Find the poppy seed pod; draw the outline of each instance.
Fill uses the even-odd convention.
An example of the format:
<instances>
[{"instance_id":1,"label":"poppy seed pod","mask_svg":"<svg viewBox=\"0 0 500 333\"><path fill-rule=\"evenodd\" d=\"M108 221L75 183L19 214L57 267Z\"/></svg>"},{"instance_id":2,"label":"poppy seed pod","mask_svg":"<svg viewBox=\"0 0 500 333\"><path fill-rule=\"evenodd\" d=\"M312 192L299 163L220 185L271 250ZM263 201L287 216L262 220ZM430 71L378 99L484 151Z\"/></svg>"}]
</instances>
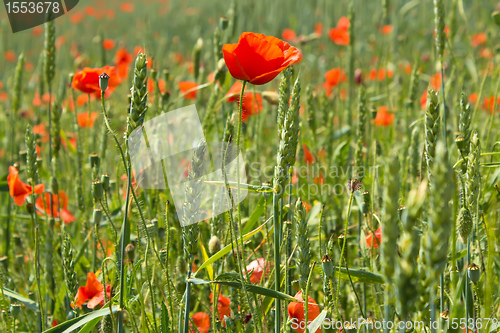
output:
<instances>
[{"instance_id":1,"label":"poppy seed pod","mask_svg":"<svg viewBox=\"0 0 500 333\"><path fill-rule=\"evenodd\" d=\"M126 246L125 251L125 253L128 260L132 263L133 263L135 255L135 246L131 243L130 243Z\"/></svg>"},{"instance_id":2,"label":"poppy seed pod","mask_svg":"<svg viewBox=\"0 0 500 333\"><path fill-rule=\"evenodd\" d=\"M224 17L220 17L222 18L219 18L219 26L222 31L226 30L228 26L229 22L228 18Z\"/></svg>"},{"instance_id":3,"label":"poppy seed pod","mask_svg":"<svg viewBox=\"0 0 500 333\"><path fill-rule=\"evenodd\" d=\"M481 276L481 272L479 267L477 264L473 263L471 263L468 267L468 275L470 280L475 284L478 282Z\"/></svg>"},{"instance_id":4,"label":"poppy seed pod","mask_svg":"<svg viewBox=\"0 0 500 333\"><path fill-rule=\"evenodd\" d=\"M95 225L99 225L102 219L103 213L101 209L94 209L93 212L93 220Z\"/></svg>"},{"instance_id":5,"label":"poppy seed pod","mask_svg":"<svg viewBox=\"0 0 500 333\"><path fill-rule=\"evenodd\" d=\"M99 86L101 90L101 92L103 92L107 89L110 76L106 73L105 72L99 75Z\"/></svg>"},{"instance_id":6,"label":"poppy seed pod","mask_svg":"<svg viewBox=\"0 0 500 333\"><path fill-rule=\"evenodd\" d=\"M13 318L18 319L19 319L21 310L21 305L17 303L14 303L10 305L10 312Z\"/></svg>"},{"instance_id":7,"label":"poppy seed pod","mask_svg":"<svg viewBox=\"0 0 500 333\"><path fill-rule=\"evenodd\" d=\"M98 201L99 201L103 198L104 192L103 186L101 181L99 180L97 180L92 183L92 191L94 198Z\"/></svg>"},{"instance_id":8,"label":"poppy seed pod","mask_svg":"<svg viewBox=\"0 0 500 333\"><path fill-rule=\"evenodd\" d=\"M94 153L93 153L89 155L89 160L91 168L94 168L99 169L100 165L100 159L98 155Z\"/></svg>"},{"instance_id":9,"label":"poppy seed pod","mask_svg":"<svg viewBox=\"0 0 500 333\"><path fill-rule=\"evenodd\" d=\"M101 180L103 187L104 191L109 191L110 187L110 179L109 175L105 174L101 176Z\"/></svg>"},{"instance_id":10,"label":"poppy seed pod","mask_svg":"<svg viewBox=\"0 0 500 333\"><path fill-rule=\"evenodd\" d=\"M328 256L328 254L325 254L322 258L321 260L323 269L323 271L326 277L330 278L333 277L334 271L333 261L332 261L331 257Z\"/></svg>"},{"instance_id":11,"label":"poppy seed pod","mask_svg":"<svg viewBox=\"0 0 500 333\"><path fill-rule=\"evenodd\" d=\"M210 254L214 254L220 250L220 239L216 236L212 236L210 240L208 245Z\"/></svg>"}]
</instances>

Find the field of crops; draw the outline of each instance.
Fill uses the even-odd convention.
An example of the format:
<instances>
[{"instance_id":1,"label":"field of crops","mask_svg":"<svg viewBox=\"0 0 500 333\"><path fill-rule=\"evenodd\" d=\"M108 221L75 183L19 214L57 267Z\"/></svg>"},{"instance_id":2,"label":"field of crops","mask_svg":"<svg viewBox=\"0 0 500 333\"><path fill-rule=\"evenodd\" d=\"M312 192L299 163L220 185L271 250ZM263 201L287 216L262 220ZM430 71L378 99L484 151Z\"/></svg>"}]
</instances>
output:
<instances>
[{"instance_id":1,"label":"field of crops","mask_svg":"<svg viewBox=\"0 0 500 333\"><path fill-rule=\"evenodd\" d=\"M0 332L115 332L119 333L296 332L396 332L499 332L500 309L500 179L500 4L492 0L346 0L276 1L82 0L70 12L46 23L14 33L8 17L15 4L7 0L0 14ZM21 11L32 3L19 2Z\"/></svg>"}]
</instances>

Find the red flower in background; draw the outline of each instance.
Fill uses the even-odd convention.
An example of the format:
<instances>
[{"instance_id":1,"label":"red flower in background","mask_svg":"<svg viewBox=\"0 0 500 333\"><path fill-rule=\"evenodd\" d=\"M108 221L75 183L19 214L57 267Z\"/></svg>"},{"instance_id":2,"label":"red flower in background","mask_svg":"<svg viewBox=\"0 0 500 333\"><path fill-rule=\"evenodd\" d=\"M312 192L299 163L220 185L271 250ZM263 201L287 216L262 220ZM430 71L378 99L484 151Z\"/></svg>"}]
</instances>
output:
<instances>
[{"instance_id":1,"label":"red flower in background","mask_svg":"<svg viewBox=\"0 0 500 333\"><path fill-rule=\"evenodd\" d=\"M295 32L291 29L287 29L289 28L283 30L282 35L283 40L287 40L288 41L293 42L297 41L297 36Z\"/></svg>"},{"instance_id":2,"label":"red flower in background","mask_svg":"<svg viewBox=\"0 0 500 333\"><path fill-rule=\"evenodd\" d=\"M344 70L340 68L334 68L325 73L325 81L323 84L327 96L330 96L332 92L332 88L333 88L340 84L340 82L344 82L347 81L347 77L345 74Z\"/></svg>"},{"instance_id":3,"label":"red flower in background","mask_svg":"<svg viewBox=\"0 0 500 333\"><path fill-rule=\"evenodd\" d=\"M229 316L231 311L230 310L230 305L231 301L229 298L225 297L221 294L219 294L218 302L217 306L218 310L219 318L224 324L224 316L230 317ZM213 293L211 293L210 296L211 304L213 304Z\"/></svg>"},{"instance_id":4,"label":"red flower in background","mask_svg":"<svg viewBox=\"0 0 500 333\"><path fill-rule=\"evenodd\" d=\"M196 99L197 91L198 90L191 90L198 86L196 82L190 81L183 81L179 82L179 88L181 93L184 94L184 98L189 100Z\"/></svg>"},{"instance_id":5,"label":"red flower in background","mask_svg":"<svg viewBox=\"0 0 500 333\"><path fill-rule=\"evenodd\" d=\"M228 69L233 77L240 80L247 81L252 84L259 85L265 84L271 81L282 71L287 67L301 60L301 54L298 49L275 37L251 32L243 32L239 38L238 43L232 44L225 44L223 47L223 55Z\"/></svg>"},{"instance_id":6,"label":"red flower in background","mask_svg":"<svg viewBox=\"0 0 500 333\"><path fill-rule=\"evenodd\" d=\"M329 36L330 38L335 44L344 46L349 45L350 39L349 32L348 32L350 24L349 19L346 17L341 17L338 22L336 27L335 28L331 28L329 32Z\"/></svg>"},{"instance_id":7,"label":"red flower in background","mask_svg":"<svg viewBox=\"0 0 500 333\"><path fill-rule=\"evenodd\" d=\"M250 282L253 283L258 283L261 281L263 274L268 274L270 269L270 264L263 258L258 258L246 266L246 269L248 273L253 272L251 273Z\"/></svg>"},{"instance_id":8,"label":"red flower in background","mask_svg":"<svg viewBox=\"0 0 500 333\"><path fill-rule=\"evenodd\" d=\"M394 113L387 112L388 108L385 106L380 106L378 110L376 117L374 121L376 125L380 126L384 126L386 127L392 124L395 116Z\"/></svg>"},{"instance_id":9,"label":"red flower in background","mask_svg":"<svg viewBox=\"0 0 500 333\"><path fill-rule=\"evenodd\" d=\"M97 278L93 272L89 272L87 275L87 281L85 287L79 287L78 292L75 298L76 304L77 307L81 308L83 303L89 301L87 304L87 308L92 309L99 305L104 305L104 287L102 283L97 280Z\"/></svg>"},{"instance_id":10,"label":"red flower in background","mask_svg":"<svg viewBox=\"0 0 500 333\"><path fill-rule=\"evenodd\" d=\"M249 116L259 114L262 109L262 98L261 94L257 93L248 92L243 94L242 113L242 121L247 121L249 117ZM238 100L238 104L239 106L239 102Z\"/></svg>"},{"instance_id":11,"label":"red flower in background","mask_svg":"<svg viewBox=\"0 0 500 333\"><path fill-rule=\"evenodd\" d=\"M118 75L122 78L126 78L128 75L129 67L133 60L133 58L131 54L129 54L127 50L123 48L120 49L115 52L115 62L117 69Z\"/></svg>"},{"instance_id":12,"label":"red flower in background","mask_svg":"<svg viewBox=\"0 0 500 333\"><path fill-rule=\"evenodd\" d=\"M37 209L38 214L41 215L47 214L48 216L56 219L59 218L64 221L65 224L69 224L77 219L67 210L68 204L68 197L64 191L59 191L59 194L52 194L52 200L53 206L51 210L50 206L51 198L51 193L45 193L43 197L39 197L36 201L35 205Z\"/></svg>"},{"instance_id":13,"label":"red flower in background","mask_svg":"<svg viewBox=\"0 0 500 333\"><path fill-rule=\"evenodd\" d=\"M297 303L304 301L302 295L302 291L300 291L293 297L299 302L289 302L288 308L288 312L291 319L297 322L299 328L294 328L295 332L302 333L305 331L305 325L309 325L309 323L305 323L305 318L304 303ZM319 316L320 312L319 306L310 295L308 298L308 321L312 321ZM318 328L315 333L321 333L321 328Z\"/></svg>"},{"instance_id":14,"label":"red flower in background","mask_svg":"<svg viewBox=\"0 0 500 333\"><path fill-rule=\"evenodd\" d=\"M200 333L207 333L209 332L210 324L210 318L208 314L203 312L197 312L192 316L192 320ZM194 330L190 330L191 333L192 333L196 332Z\"/></svg>"},{"instance_id":15,"label":"red flower in background","mask_svg":"<svg viewBox=\"0 0 500 333\"><path fill-rule=\"evenodd\" d=\"M92 128L96 119L98 118L99 114L96 112L91 112L89 117L89 112L82 112L84 113L79 113L77 116L77 120L78 124L81 128L85 128L87 127Z\"/></svg>"},{"instance_id":16,"label":"red flower in background","mask_svg":"<svg viewBox=\"0 0 500 333\"><path fill-rule=\"evenodd\" d=\"M11 166L9 168L9 174L7 177L7 181L9 189L9 194L13 199L17 206L21 206L23 205L27 197L33 193L33 190L31 186L23 182L19 179L19 175L18 171L15 167ZM39 194L43 193L44 189L44 184L35 185L35 193Z\"/></svg>"},{"instance_id":17,"label":"red flower in background","mask_svg":"<svg viewBox=\"0 0 500 333\"><path fill-rule=\"evenodd\" d=\"M120 84L122 79L119 76L114 66L105 66L101 68L89 68L87 67L80 71L76 72L73 78L72 84L72 88L76 89L84 93L89 94L96 93L100 94L101 90L99 86L99 76L103 73L107 73L110 77L108 81L108 89L112 91Z\"/></svg>"},{"instance_id":18,"label":"red flower in background","mask_svg":"<svg viewBox=\"0 0 500 333\"><path fill-rule=\"evenodd\" d=\"M472 36L472 46L475 47L485 44L487 41L487 37L486 33L482 32Z\"/></svg>"},{"instance_id":19,"label":"red flower in background","mask_svg":"<svg viewBox=\"0 0 500 333\"><path fill-rule=\"evenodd\" d=\"M227 97L227 101L230 102L234 102L238 100L238 97L241 92L242 87L243 85L241 81L236 81L226 94L225 97Z\"/></svg>"},{"instance_id":20,"label":"red flower in background","mask_svg":"<svg viewBox=\"0 0 500 333\"><path fill-rule=\"evenodd\" d=\"M493 96L488 97L484 98L483 103L483 108L492 113L494 112L495 108L497 108L500 103L500 98L497 99L496 104L495 101L495 97Z\"/></svg>"},{"instance_id":21,"label":"red flower in background","mask_svg":"<svg viewBox=\"0 0 500 333\"><path fill-rule=\"evenodd\" d=\"M317 37L321 37L323 32L323 24L321 22L317 22L315 25L314 33Z\"/></svg>"},{"instance_id":22,"label":"red flower in background","mask_svg":"<svg viewBox=\"0 0 500 333\"><path fill-rule=\"evenodd\" d=\"M367 247L378 248L381 243L382 234L382 230L380 227L374 232L375 236L375 242L374 240L374 236L372 232L371 232L365 237L366 245L369 246Z\"/></svg>"},{"instance_id":23,"label":"red flower in background","mask_svg":"<svg viewBox=\"0 0 500 333\"><path fill-rule=\"evenodd\" d=\"M304 156L305 163L309 165L313 163L315 159L313 155L309 150L306 144L303 144Z\"/></svg>"},{"instance_id":24,"label":"red flower in background","mask_svg":"<svg viewBox=\"0 0 500 333\"><path fill-rule=\"evenodd\" d=\"M114 48L116 44L115 41L114 41L110 39L105 39L103 42L103 48L106 50L110 50Z\"/></svg>"}]
</instances>

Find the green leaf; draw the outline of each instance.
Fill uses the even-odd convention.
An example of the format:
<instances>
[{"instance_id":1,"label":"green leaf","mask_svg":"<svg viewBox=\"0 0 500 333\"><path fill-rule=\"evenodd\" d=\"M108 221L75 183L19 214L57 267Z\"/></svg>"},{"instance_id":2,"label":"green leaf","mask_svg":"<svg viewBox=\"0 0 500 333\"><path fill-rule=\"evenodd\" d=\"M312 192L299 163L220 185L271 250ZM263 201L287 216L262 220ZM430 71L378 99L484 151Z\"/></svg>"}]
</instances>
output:
<instances>
[{"instance_id":1,"label":"green leaf","mask_svg":"<svg viewBox=\"0 0 500 333\"><path fill-rule=\"evenodd\" d=\"M201 234L201 232L199 237L200 239L199 243L202 251L202 256L204 261L206 261L209 259L208 254L202 241ZM213 265L207 265L207 273L210 280L211 278L211 281L214 277L214 272L212 266Z\"/></svg>"},{"instance_id":2,"label":"green leaf","mask_svg":"<svg viewBox=\"0 0 500 333\"><path fill-rule=\"evenodd\" d=\"M243 229L243 234L248 234L246 233L250 232L253 227L258 221L262 215L265 211L266 207L266 199L268 196L268 194L264 193L259 200L257 204L257 206L252 213L248 220L247 220Z\"/></svg>"},{"instance_id":3,"label":"green leaf","mask_svg":"<svg viewBox=\"0 0 500 333\"><path fill-rule=\"evenodd\" d=\"M353 282L368 283L380 284L384 284L384 280L382 275L373 273L366 271L353 269L349 268L349 274ZM349 279L346 268L342 266L340 273L340 277L343 279ZM319 274L323 273L322 266L315 266L315 272ZM338 267L335 266L335 277L338 278L339 274Z\"/></svg>"},{"instance_id":4,"label":"green leaf","mask_svg":"<svg viewBox=\"0 0 500 333\"><path fill-rule=\"evenodd\" d=\"M327 309L324 309L310 324L308 328L308 331L311 332L316 332L317 329L320 328L326 317L328 313Z\"/></svg>"},{"instance_id":5,"label":"green leaf","mask_svg":"<svg viewBox=\"0 0 500 333\"><path fill-rule=\"evenodd\" d=\"M3 288L3 291L4 295L15 299L19 301L23 304L29 309L34 311L38 311L38 306L36 302L25 297L24 297L18 293L6 288Z\"/></svg>"},{"instance_id":6,"label":"green leaf","mask_svg":"<svg viewBox=\"0 0 500 333\"><path fill-rule=\"evenodd\" d=\"M233 242L223 248L212 256L201 265L198 269L194 275L195 277L198 272L199 272L206 268L213 263L227 254L233 249L233 243L235 248L237 244ZM251 232L243 236L243 240L246 240L250 238L254 235L261 231L265 224L272 220L272 217L267 220L267 221L257 228ZM239 240L239 238L235 241L235 242Z\"/></svg>"},{"instance_id":7,"label":"green leaf","mask_svg":"<svg viewBox=\"0 0 500 333\"><path fill-rule=\"evenodd\" d=\"M78 333L87 333L91 331L94 326L98 323L101 317L105 316L110 314L110 310L106 304L102 309L86 314L86 315L69 320L58 325L43 332L44 333L70 333L79 328L85 326ZM120 309L118 305L114 305L111 309L111 313L117 313Z\"/></svg>"},{"instance_id":8,"label":"green leaf","mask_svg":"<svg viewBox=\"0 0 500 333\"><path fill-rule=\"evenodd\" d=\"M169 333L170 331L169 326L169 322L168 311L163 301L161 304L161 310L160 325L161 333Z\"/></svg>"},{"instance_id":9,"label":"green leaf","mask_svg":"<svg viewBox=\"0 0 500 333\"><path fill-rule=\"evenodd\" d=\"M271 297L274 298L278 298L287 301L297 301L295 298L289 295L266 288L262 287L252 284L246 284L246 290L253 293ZM207 284L218 284L240 289L243 287L240 281L210 281L204 280L197 278L191 278L187 280L188 282L196 285Z\"/></svg>"}]
</instances>

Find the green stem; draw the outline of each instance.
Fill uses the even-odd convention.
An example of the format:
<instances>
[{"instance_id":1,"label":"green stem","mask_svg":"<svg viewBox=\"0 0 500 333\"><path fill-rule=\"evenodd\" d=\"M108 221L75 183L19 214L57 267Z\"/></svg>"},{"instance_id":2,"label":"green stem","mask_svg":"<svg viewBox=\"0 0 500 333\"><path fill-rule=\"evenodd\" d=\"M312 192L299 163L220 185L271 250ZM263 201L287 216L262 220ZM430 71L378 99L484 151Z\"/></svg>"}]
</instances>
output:
<instances>
[{"instance_id":1,"label":"green stem","mask_svg":"<svg viewBox=\"0 0 500 333\"><path fill-rule=\"evenodd\" d=\"M336 307L338 312L340 311L339 309L339 305L340 283L340 277L343 255L344 257L345 246L347 242L347 231L349 222L349 218L351 210L354 194L352 190L349 199L347 214L345 221L344 230L344 239L341 252L339 263L339 268L338 272L339 274L336 293Z\"/></svg>"},{"instance_id":2,"label":"green stem","mask_svg":"<svg viewBox=\"0 0 500 333\"><path fill-rule=\"evenodd\" d=\"M279 209L279 198L275 192L273 195L273 211L274 239L274 243L275 279L275 290L279 292L280 290L280 283L281 279L280 274L280 250L279 252L280 244L280 233L281 227ZM275 332L280 332L281 302L279 298L275 298Z\"/></svg>"}]
</instances>

